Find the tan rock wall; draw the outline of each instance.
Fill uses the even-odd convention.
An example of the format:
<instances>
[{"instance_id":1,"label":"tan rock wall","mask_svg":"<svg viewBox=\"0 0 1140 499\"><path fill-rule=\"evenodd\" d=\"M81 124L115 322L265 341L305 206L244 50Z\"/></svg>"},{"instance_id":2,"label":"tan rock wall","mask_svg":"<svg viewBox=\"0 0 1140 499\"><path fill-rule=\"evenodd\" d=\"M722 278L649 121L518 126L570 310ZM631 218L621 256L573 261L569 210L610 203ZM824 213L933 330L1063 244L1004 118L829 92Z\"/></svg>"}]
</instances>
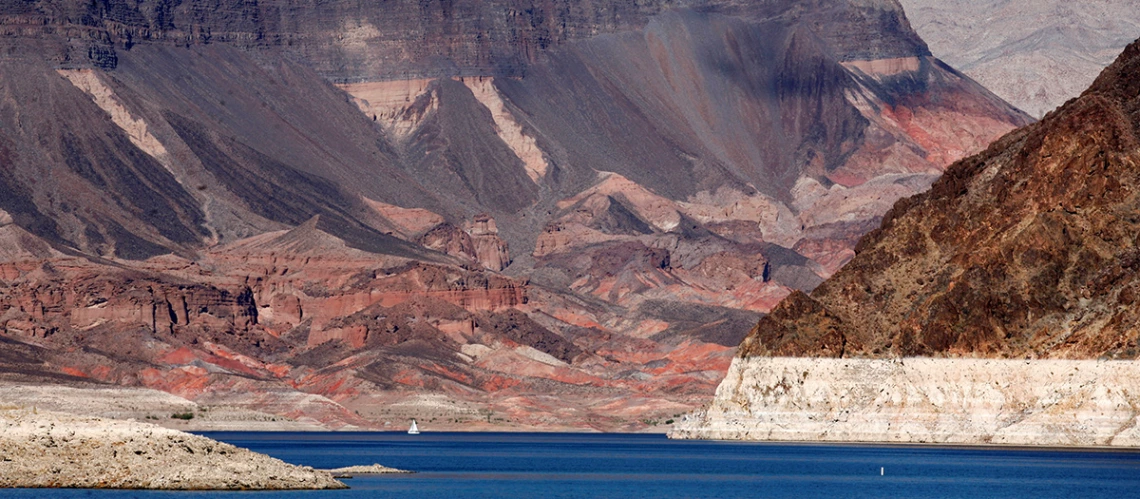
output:
<instances>
[{"instance_id":1,"label":"tan rock wall","mask_svg":"<svg viewBox=\"0 0 1140 499\"><path fill-rule=\"evenodd\" d=\"M891 442L1081 446L1140 446L1136 407L1140 404L1140 361L962 359L907 358L901 359L843 359L756 357L734 360L710 407L687 417L671 433L672 438L695 438L794 441Z\"/></svg>"}]
</instances>

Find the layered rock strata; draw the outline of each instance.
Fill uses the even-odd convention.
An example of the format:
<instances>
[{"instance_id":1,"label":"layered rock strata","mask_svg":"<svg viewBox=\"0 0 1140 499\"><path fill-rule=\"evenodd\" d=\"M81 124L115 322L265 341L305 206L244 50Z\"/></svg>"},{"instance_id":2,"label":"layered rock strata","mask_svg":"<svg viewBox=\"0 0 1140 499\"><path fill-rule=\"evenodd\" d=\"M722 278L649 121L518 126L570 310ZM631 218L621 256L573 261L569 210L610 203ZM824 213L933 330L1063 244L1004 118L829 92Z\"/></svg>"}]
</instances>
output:
<instances>
[{"instance_id":1,"label":"layered rock strata","mask_svg":"<svg viewBox=\"0 0 1140 499\"><path fill-rule=\"evenodd\" d=\"M685 417L670 434L674 438L739 439L747 440L1085 446L1140 446L1139 394L1134 388L1140 381L1140 363L1133 361L900 358L896 359L828 359L781 357L736 358L710 407Z\"/></svg>"},{"instance_id":2,"label":"layered rock strata","mask_svg":"<svg viewBox=\"0 0 1140 499\"><path fill-rule=\"evenodd\" d=\"M11 407L0 409L0 487L39 488L93 488L191 490L261 490L338 489L347 488L327 472L292 465L270 457L207 438L139 422L113 420Z\"/></svg>"}]
</instances>

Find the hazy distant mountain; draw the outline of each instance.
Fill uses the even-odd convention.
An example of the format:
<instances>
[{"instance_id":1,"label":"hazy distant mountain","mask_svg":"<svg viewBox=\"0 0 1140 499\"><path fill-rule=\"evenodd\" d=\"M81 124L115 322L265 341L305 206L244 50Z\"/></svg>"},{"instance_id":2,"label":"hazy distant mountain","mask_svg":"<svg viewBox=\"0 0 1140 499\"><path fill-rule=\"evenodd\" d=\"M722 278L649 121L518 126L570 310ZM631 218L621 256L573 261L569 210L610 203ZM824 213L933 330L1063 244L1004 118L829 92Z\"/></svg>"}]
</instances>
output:
<instances>
[{"instance_id":1,"label":"hazy distant mountain","mask_svg":"<svg viewBox=\"0 0 1140 499\"><path fill-rule=\"evenodd\" d=\"M1111 62L1126 45L1140 36L1140 9L1134 0L1100 0L1081 2L1052 0L900 0L913 27L928 44L933 54L975 79L992 91L1026 112L1039 118L1087 88L1099 72Z\"/></svg>"}]
</instances>

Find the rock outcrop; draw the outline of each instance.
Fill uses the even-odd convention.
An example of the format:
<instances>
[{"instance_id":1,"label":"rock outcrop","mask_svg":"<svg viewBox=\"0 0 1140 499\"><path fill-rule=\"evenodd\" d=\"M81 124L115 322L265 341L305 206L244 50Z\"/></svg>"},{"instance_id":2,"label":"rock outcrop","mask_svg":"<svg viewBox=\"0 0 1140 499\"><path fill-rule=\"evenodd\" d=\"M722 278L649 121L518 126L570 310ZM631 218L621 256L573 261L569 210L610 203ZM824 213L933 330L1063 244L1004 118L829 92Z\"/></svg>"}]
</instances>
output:
<instances>
[{"instance_id":1,"label":"rock outcrop","mask_svg":"<svg viewBox=\"0 0 1140 499\"><path fill-rule=\"evenodd\" d=\"M745 341L711 408L675 436L747 438L916 441L1061 445L1137 445L1131 384L1139 369L1140 316L1135 301L1140 284L1140 217L1140 40L1130 45L1087 91L1040 122L1009 134L980 154L954 164L928 193L898 201L881 226L860 240L853 260L810 294L793 293L758 323Z\"/></svg>"},{"instance_id":2,"label":"rock outcrop","mask_svg":"<svg viewBox=\"0 0 1140 499\"><path fill-rule=\"evenodd\" d=\"M483 267L493 271L503 271L511 262L511 258L508 244L499 235L495 220L486 214L480 214L475 217L471 225L467 230L471 237L474 248L475 258Z\"/></svg>"},{"instance_id":3,"label":"rock outcrop","mask_svg":"<svg viewBox=\"0 0 1140 499\"><path fill-rule=\"evenodd\" d=\"M289 464L277 459L203 437L144 423L77 416L69 414L7 407L0 409L0 487L37 488L89 488L187 490L279 490L348 488L326 472Z\"/></svg>"}]
</instances>

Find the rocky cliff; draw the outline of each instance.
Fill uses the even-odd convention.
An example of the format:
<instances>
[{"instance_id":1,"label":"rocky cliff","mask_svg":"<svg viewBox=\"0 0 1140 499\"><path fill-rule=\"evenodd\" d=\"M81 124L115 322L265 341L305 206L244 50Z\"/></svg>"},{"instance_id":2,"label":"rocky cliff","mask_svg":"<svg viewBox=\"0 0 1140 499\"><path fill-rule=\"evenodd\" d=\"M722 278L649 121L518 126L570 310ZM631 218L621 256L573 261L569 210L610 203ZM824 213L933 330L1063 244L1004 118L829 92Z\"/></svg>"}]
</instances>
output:
<instances>
[{"instance_id":1,"label":"rocky cliff","mask_svg":"<svg viewBox=\"0 0 1140 499\"><path fill-rule=\"evenodd\" d=\"M748 325L793 290L810 290L851 258L857 237L874 227L895 199L925 190L945 166L1031 119L931 56L894 1L480 2L299 3L288 0L242 4L40 1L0 3L0 70L13 77L0 79L0 234L5 243L0 321L4 369L47 379L84 379L167 390L201 403L217 402L339 426L396 424L419 408L456 424L576 425L608 428L631 427L693 407L712 391Z\"/></svg>"},{"instance_id":2,"label":"rocky cliff","mask_svg":"<svg viewBox=\"0 0 1140 499\"><path fill-rule=\"evenodd\" d=\"M681 436L733 435L743 438L813 438L1029 443L1135 444L1131 437L1118 437L1136 426L1127 387L1137 370L1138 317L1136 311L1138 229L1140 141L1140 42L1131 44L1085 93L1039 122L1007 135L980 154L954 164L929 192L899 201L884 218L883 225L860 240L854 260L809 294L794 293L761 320L741 345L740 354L708 414ZM798 426L801 416L817 422ZM1070 363L1033 359L1074 359ZM821 376L830 388L814 384ZM1115 363L1083 359L1121 359ZM1025 360L982 361L977 358Z\"/></svg>"}]
</instances>

